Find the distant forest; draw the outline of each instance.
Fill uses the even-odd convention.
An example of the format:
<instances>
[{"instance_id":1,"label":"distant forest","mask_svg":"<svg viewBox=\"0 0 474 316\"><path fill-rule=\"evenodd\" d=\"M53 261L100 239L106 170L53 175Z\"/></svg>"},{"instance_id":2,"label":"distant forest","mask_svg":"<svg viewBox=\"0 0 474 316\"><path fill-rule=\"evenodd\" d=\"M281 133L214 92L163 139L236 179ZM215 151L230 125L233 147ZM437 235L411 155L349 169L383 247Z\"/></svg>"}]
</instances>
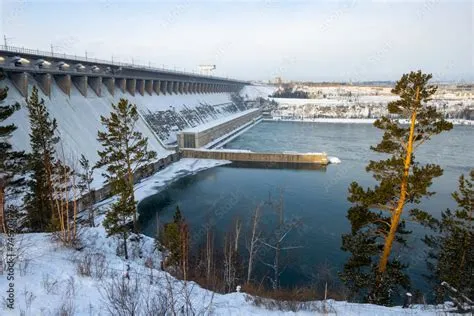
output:
<instances>
[{"instance_id":1,"label":"distant forest","mask_svg":"<svg viewBox=\"0 0 474 316\"><path fill-rule=\"evenodd\" d=\"M293 89L289 87L287 87L282 90L278 90L276 91L271 95L268 97L281 98L290 98L307 99L309 98L308 93L304 91L293 91Z\"/></svg>"}]
</instances>

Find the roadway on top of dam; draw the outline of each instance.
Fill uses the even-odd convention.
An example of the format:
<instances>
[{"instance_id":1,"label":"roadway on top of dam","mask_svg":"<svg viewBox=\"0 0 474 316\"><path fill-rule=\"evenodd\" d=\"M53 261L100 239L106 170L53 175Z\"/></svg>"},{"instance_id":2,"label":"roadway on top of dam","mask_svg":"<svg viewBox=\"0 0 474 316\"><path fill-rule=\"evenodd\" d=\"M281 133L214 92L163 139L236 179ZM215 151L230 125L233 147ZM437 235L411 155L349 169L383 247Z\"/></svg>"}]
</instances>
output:
<instances>
[{"instance_id":1,"label":"roadway on top of dam","mask_svg":"<svg viewBox=\"0 0 474 316\"><path fill-rule=\"evenodd\" d=\"M158 80L159 79L167 80L188 81L223 84L236 84L243 85L250 84L250 82L220 77L204 75L190 72L175 71L167 69L147 66L89 58L66 54L42 51L31 49L0 45L0 68L10 71L42 73L59 74L66 74L113 77L121 78ZM68 64L67 68L57 66ZM82 66L80 71L76 66L78 65ZM24 63L18 62L22 58Z\"/></svg>"}]
</instances>

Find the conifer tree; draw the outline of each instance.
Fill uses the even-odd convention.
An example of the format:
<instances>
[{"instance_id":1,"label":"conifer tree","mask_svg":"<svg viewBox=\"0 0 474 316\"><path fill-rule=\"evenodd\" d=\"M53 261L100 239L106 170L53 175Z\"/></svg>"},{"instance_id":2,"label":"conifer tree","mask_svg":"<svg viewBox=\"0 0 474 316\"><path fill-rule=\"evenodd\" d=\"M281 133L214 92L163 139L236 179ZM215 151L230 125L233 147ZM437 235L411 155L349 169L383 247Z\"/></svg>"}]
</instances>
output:
<instances>
[{"instance_id":1,"label":"conifer tree","mask_svg":"<svg viewBox=\"0 0 474 316\"><path fill-rule=\"evenodd\" d=\"M432 274L431 279L434 283L434 291L437 302L443 303L446 298L445 293L446 288L440 284L445 281L469 298L474 298L474 170L471 171L468 179L464 175L460 175L458 191L452 194L453 199L457 202L458 207L454 212L449 209L441 213L441 221L435 220L434 230L439 234L425 237L424 242L430 247L428 267Z\"/></svg>"},{"instance_id":2,"label":"conifer tree","mask_svg":"<svg viewBox=\"0 0 474 316\"><path fill-rule=\"evenodd\" d=\"M38 99L38 89L34 86L30 97L26 100L30 123L30 140L31 152L28 156L28 167L31 174L28 184L30 188L30 192L26 195L25 202L28 220L30 229L34 231L44 231L47 229L53 230L57 228L50 225L57 222L57 218L55 221L54 202L53 194L54 190L53 183L54 167L56 163L55 152L55 147L59 140L57 133L57 124L55 119L51 119L43 99Z\"/></svg>"},{"instance_id":3,"label":"conifer tree","mask_svg":"<svg viewBox=\"0 0 474 316\"><path fill-rule=\"evenodd\" d=\"M110 117L101 116L101 121L107 131L98 131L98 141L102 144L103 150L98 152L100 158L95 167L100 168L106 166L106 172L104 175L110 183L118 183L121 185L113 185L114 193L124 197L128 201L123 201L126 205L130 204L134 204L134 210L132 215L133 225L133 231L138 232L136 205L133 193L134 179L135 172L149 163L156 158L156 153L148 149L148 139L139 132L136 127L136 123L139 118L136 105L130 103L125 99L121 99L117 105L112 104L113 111L111 112ZM125 215L129 216L129 208L123 210Z\"/></svg>"},{"instance_id":4,"label":"conifer tree","mask_svg":"<svg viewBox=\"0 0 474 316\"><path fill-rule=\"evenodd\" d=\"M170 264L182 267L182 253L183 237L182 235L183 231L183 227L186 226L187 231L187 226L181 214L179 206L177 206L173 218L173 222L168 223L164 225L163 240L163 244L170 253L168 260Z\"/></svg>"},{"instance_id":5,"label":"conifer tree","mask_svg":"<svg viewBox=\"0 0 474 316\"><path fill-rule=\"evenodd\" d=\"M25 163L25 155L23 151L14 151L9 139L17 128L17 127L14 123L6 125L0 125L0 227L0 232L6 233L7 231L5 223L5 211L6 197L21 192L25 183L24 179L21 175L23 167ZM8 88L4 88L0 89L0 123L4 122L7 119L16 111L20 108L20 104L7 105L3 103L7 96ZM4 79L3 73L0 73L0 80Z\"/></svg>"},{"instance_id":6,"label":"conifer tree","mask_svg":"<svg viewBox=\"0 0 474 316\"><path fill-rule=\"evenodd\" d=\"M118 179L114 179L111 184L113 192L118 192L118 201L113 204L111 208L106 214L103 225L107 232L108 236L118 236L118 238L122 238L125 259L129 259L128 253L127 240L131 232L130 224L132 223L133 217L136 211L136 207L134 198L133 189L127 183L124 177L118 177Z\"/></svg>"},{"instance_id":7,"label":"conifer tree","mask_svg":"<svg viewBox=\"0 0 474 316\"><path fill-rule=\"evenodd\" d=\"M377 183L374 187L365 189L356 182L350 184L348 200L354 205L349 209L347 216L351 223L351 233L342 236L342 249L351 253L342 273L341 278L353 293L363 297L365 301L378 304L390 305L400 286L409 288L409 279L402 270L407 266L394 257L390 258L394 242L403 247L406 243L404 236L409 233L405 228L405 220L401 217L406 208L411 207L405 213L415 220L426 220L430 215L417 207L423 197L434 195L429 189L433 179L442 175L442 170L438 165L430 163L423 165L416 161L414 153L419 146L435 135L452 128L452 124L444 120L442 114L437 112L435 108L426 104L437 90L437 87L428 83L432 76L418 71L403 75L392 90L393 94L400 96L398 100L388 103L389 116L378 119L373 125L385 132L380 143L371 148L374 152L385 154L388 158L377 161L370 161L366 168L366 172L371 172ZM402 124L392 116L409 121L408 125Z\"/></svg>"}]
</instances>

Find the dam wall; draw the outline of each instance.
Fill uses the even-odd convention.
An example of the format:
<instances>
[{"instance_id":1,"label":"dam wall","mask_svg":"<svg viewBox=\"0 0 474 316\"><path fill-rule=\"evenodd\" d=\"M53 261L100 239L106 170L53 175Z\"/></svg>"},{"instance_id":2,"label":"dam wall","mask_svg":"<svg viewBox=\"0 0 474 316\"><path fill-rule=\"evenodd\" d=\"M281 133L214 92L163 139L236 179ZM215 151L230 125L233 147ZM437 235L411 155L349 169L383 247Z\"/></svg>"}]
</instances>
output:
<instances>
[{"instance_id":1,"label":"dam wall","mask_svg":"<svg viewBox=\"0 0 474 316\"><path fill-rule=\"evenodd\" d=\"M183 158L215 159L220 160L226 160L240 162L278 163L301 164L312 164L327 165L329 162L326 153L260 153L242 150L213 150L191 149L184 148L179 150Z\"/></svg>"},{"instance_id":2,"label":"dam wall","mask_svg":"<svg viewBox=\"0 0 474 316\"><path fill-rule=\"evenodd\" d=\"M56 119L58 123L58 133L62 141L58 146L58 154L62 155L66 161L77 161L83 153L93 165L99 158L97 152L101 147L97 140L97 132L103 129L99 116L109 116L112 109L111 103L117 103L121 98L125 98L136 105L141 115L136 127L149 141L149 149L156 151L158 160L166 157L176 152L175 148L165 146L167 141L176 140L176 133L183 129L204 124L211 121L219 119L246 109L249 102L234 104L230 93L212 93L200 95L152 95L146 94L142 97L139 93L134 96L116 89L114 95L110 94L105 83L101 83L101 96L99 97L91 86L87 86L86 97L73 83L68 94L64 93L57 81L53 81L48 88L50 92L48 96L40 88L38 92L39 97L43 99L51 117ZM0 80L0 87L8 87L8 95L3 104L12 104L18 102L21 106L20 110L14 113L4 124L14 123L17 127L10 140L15 150L30 151L29 136L29 121L25 98L15 86L11 79ZM102 175L103 170L97 169L94 174L96 180L92 187L100 187L103 183ZM31 75L27 75L27 93L30 94L33 87L37 82ZM156 119L161 116L161 120Z\"/></svg>"},{"instance_id":3,"label":"dam wall","mask_svg":"<svg viewBox=\"0 0 474 316\"><path fill-rule=\"evenodd\" d=\"M197 148L202 147L219 138L224 135L229 133L237 129L253 120L257 119L262 114L259 108L252 108L223 118L223 119L212 121L206 124L199 125L196 127L185 129L179 133L179 148Z\"/></svg>"}]
</instances>

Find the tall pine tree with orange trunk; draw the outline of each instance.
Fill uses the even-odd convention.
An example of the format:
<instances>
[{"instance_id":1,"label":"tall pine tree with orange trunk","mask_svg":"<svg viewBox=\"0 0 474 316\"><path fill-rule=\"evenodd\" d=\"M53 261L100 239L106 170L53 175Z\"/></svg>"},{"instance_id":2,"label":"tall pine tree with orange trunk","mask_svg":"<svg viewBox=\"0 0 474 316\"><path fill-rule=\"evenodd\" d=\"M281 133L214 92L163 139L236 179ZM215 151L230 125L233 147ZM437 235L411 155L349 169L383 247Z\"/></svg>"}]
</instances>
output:
<instances>
[{"instance_id":1,"label":"tall pine tree with orange trunk","mask_svg":"<svg viewBox=\"0 0 474 316\"><path fill-rule=\"evenodd\" d=\"M430 215L417 207L423 198L435 194L428 190L434 178L441 176L443 171L438 165L429 163L423 165L415 160L416 149L434 135L452 129L452 124L443 119L443 115L427 103L437 90L436 86L428 84L432 76L418 71L403 75L392 90L392 94L399 95L399 99L388 104L389 116L378 119L373 125L384 131L381 142L370 149L376 152L388 155L388 158L369 162L366 171L372 173L377 183L374 187L365 189L354 181L349 188L349 201L354 204L349 210L347 216L351 223L351 233L342 236L342 250L352 253L344 267L341 277L352 293L367 302L386 305L390 305L401 287L408 289L410 285L409 278L403 271L407 266L391 254L394 244L407 245L404 235L411 233L405 229L405 217L424 222ZM408 124L400 123L400 119L407 120Z\"/></svg>"}]
</instances>

